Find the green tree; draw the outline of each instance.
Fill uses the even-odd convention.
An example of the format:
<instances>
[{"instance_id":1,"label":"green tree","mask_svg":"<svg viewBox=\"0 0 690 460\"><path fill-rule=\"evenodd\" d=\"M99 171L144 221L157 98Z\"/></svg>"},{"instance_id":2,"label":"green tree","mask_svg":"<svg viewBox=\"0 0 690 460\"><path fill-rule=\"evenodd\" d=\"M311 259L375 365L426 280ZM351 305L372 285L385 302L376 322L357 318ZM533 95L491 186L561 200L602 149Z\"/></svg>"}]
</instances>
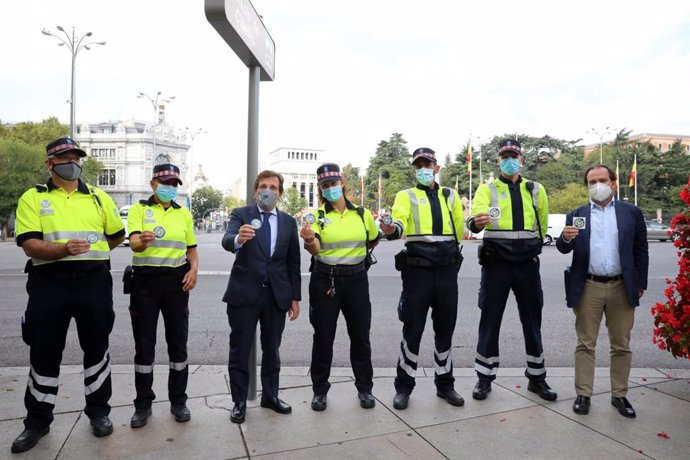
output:
<instances>
[{"instance_id":1,"label":"green tree","mask_svg":"<svg viewBox=\"0 0 690 460\"><path fill-rule=\"evenodd\" d=\"M98 185L98 179L101 172L104 168L104 164L97 159L93 157L88 157L81 163L82 171L80 177L83 181L93 185Z\"/></svg>"},{"instance_id":2,"label":"green tree","mask_svg":"<svg viewBox=\"0 0 690 460\"><path fill-rule=\"evenodd\" d=\"M44 147L51 142L61 137L65 137L69 135L69 126L60 123L56 117L51 117L38 123L32 122L21 122L13 125L3 137L8 136L8 138L22 141L27 144L32 145L40 145Z\"/></svg>"},{"instance_id":3,"label":"green tree","mask_svg":"<svg viewBox=\"0 0 690 460\"><path fill-rule=\"evenodd\" d=\"M407 143L400 133L393 133L388 141L380 141L376 151L369 164L365 178L365 207L378 211L379 189L381 197L381 207L390 208L398 191L414 186L414 173L411 164L411 155L406 145Z\"/></svg>"},{"instance_id":4,"label":"green tree","mask_svg":"<svg viewBox=\"0 0 690 460\"><path fill-rule=\"evenodd\" d=\"M341 169L342 174L346 180L347 184L346 189L347 189L346 198L356 205L360 205L361 201L361 185L360 168L353 166L350 162L343 167Z\"/></svg>"},{"instance_id":5,"label":"green tree","mask_svg":"<svg viewBox=\"0 0 690 460\"><path fill-rule=\"evenodd\" d=\"M223 199L222 205L230 211L236 208L240 207L245 206L245 200L232 196L225 196Z\"/></svg>"},{"instance_id":6,"label":"green tree","mask_svg":"<svg viewBox=\"0 0 690 460\"><path fill-rule=\"evenodd\" d=\"M293 216L297 215L301 211L306 208L308 204L306 199L300 195L299 190L295 187L288 187L284 192L282 196L280 206L281 210Z\"/></svg>"},{"instance_id":7,"label":"green tree","mask_svg":"<svg viewBox=\"0 0 690 460\"><path fill-rule=\"evenodd\" d=\"M195 219L202 219L206 213L211 210L217 209L221 206L223 199L222 192L210 186L202 186L195 190L192 196L192 213Z\"/></svg>"},{"instance_id":8,"label":"green tree","mask_svg":"<svg viewBox=\"0 0 690 460\"><path fill-rule=\"evenodd\" d=\"M14 139L0 139L0 187L0 223L3 229L2 233L3 238L8 234L7 225L10 217L16 208L19 197L29 188L38 183L45 183L47 174L44 164L45 152L44 146L38 145L30 145L20 140Z\"/></svg>"},{"instance_id":9,"label":"green tree","mask_svg":"<svg viewBox=\"0 0 690 460\"><path fill-rule=\"evenodd\" d=\"M549 209L549 213L568 213L585 204L589 201L589 195L586 187L582 184L570 183L561 189L553 191L548 191Z\"/></svg>"}]
</instances>

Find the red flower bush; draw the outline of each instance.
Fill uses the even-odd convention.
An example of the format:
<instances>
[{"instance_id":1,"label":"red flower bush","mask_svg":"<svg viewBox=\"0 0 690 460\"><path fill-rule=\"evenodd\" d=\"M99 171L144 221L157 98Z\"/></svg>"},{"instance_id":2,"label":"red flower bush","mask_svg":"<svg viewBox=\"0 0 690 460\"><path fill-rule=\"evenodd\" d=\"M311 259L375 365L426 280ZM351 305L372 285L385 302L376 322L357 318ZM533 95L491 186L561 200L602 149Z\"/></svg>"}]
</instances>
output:
<instances>
[{"instance_id":1,"label":"red flower bush","mask_svg":"<svg viewBox=\"0 0 690 460\"><path fill-rule=\"evenodd\" d=\"M668 350L675 358L680 357L690 359L690 179L680 194L680 198L689 206L684 212L676 215L671 221L671 231L679 231L681 236L673 243L678 248L679 263L679 272L674 281L666 279L668 286L665 291L666 303L658 302L650 309L654 319L655 327L652 340L661 350Z\"/></svg>"}]
</instances>

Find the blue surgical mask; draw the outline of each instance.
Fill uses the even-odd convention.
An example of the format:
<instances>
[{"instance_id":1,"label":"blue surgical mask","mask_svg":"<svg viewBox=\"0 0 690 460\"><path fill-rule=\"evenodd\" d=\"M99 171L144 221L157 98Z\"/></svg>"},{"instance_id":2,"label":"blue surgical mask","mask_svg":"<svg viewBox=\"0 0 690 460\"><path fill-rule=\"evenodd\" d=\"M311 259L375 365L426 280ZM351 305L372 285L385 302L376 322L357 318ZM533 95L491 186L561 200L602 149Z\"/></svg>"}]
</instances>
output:
<instances>
[{"instance_id":1,"label":"blue surgical mask","mask_svg":"<svg viewBox=\"0 0 690 460\"><path fill-rule=\"evenodd\" d=\"M513 157L509 157L501 160L500 164L500 168L502 172L509 176L515 175L520 169L520 163L518 159Z\"/></svg>"},{"instance_id":2,"label":"blue surgical mask","mask_svg":"<svg viewBox=\"0 0 690 460\"><path fill-rule=\"evenodd\" d=\"M421 168L417 169L415 174L417 179L419 183L425 186L429 186L434 180L435 175L434 173L434 169L430 168Z\"/></svg>"},{"instance_id":3,"label":"blue surgical mask","mask_svg":"<svg viewBox=\"0 0 690 460\"><path fill-rule=\"evenodd\" d=\"M158 184L155 193L158 198L163 202L169 202L173 200L177 197L178 192L177 187L170 185L162 184Z\"/></svg>"},{"instance_id":4,"label":"blue surgical mask","mask_svg":"<svg viewBox=\"0 0 690 460\"><path fill-rule=\"evenodd\" d=\"M322 190L323 197L330 202L335 202L339 200L342 196L342 186L336 185Z\"/></svg>"}]
</instances>

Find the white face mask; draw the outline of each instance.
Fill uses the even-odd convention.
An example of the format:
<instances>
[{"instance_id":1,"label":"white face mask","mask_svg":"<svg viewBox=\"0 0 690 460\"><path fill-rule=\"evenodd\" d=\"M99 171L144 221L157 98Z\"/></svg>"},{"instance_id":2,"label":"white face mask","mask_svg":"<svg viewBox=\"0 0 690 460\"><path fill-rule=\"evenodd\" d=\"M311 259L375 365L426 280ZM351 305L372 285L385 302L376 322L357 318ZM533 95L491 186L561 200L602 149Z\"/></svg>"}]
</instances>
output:
<instances>
[{"instance_id":1,"label":"white face mask","mask_svg":"<svg viewBox=\"0 0 690 460\"><path fill-rule=\"evenodd\" d=\"M590 198L595 201L602 202L609 198L612 193L612 188L607 184L598 182L588 188Z\"/></svg>"}]
</instances>

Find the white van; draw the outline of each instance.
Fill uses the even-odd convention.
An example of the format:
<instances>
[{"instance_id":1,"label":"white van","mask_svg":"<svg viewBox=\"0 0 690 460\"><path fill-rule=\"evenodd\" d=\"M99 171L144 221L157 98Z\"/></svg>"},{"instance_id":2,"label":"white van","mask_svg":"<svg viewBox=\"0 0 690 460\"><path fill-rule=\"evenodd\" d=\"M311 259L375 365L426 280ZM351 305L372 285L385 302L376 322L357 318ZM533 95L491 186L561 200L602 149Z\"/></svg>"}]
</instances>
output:
<instances>
[{"instance_id":1,"label":"white van","mask_svg":"<svg viewBox=\"0 0 690 460\"><path fill-rule=\"evenodd\" d=\"M543 242L544 245L549 245L558 238L561 234L565 225L566 218L566 214L548 214L548 224L547 233L544 235Z\"/></svg>"},{"instance_id":2,"label":"white van","mask_svg":"<svg viewBox=\"0 0 690 460\"><path fill-rule=\"evenodd\" d=\"M121 207L119 211L122 223L123 223L125 231L125 239L123 243L125 246L129 246L129 235L127 221L128 214L129 210L131 207L131 205L126 205L122 207Z\"/></svg>"}]
</instances>

